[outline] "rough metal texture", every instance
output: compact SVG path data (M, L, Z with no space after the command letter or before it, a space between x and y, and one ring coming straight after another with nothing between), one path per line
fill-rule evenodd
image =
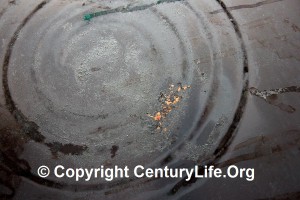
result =
M211 1L206 0L172 1L58 1L15 0L0 4L0 46L1 80L0 103L1 197L17 199L40 199L41 194L47 199L152 199L159 197L165 199L218 199L244 199L299 196L299 130L299 54L300 38L299 11L300 5L298 0L234 1ZM241 180L219 179L185 181L176 179L142 179L116 180L109 183L101 179L88 182L76 182L66 179L59 180L51 175L45 180L37 176L36 170L42 163L51 167L61 164L67 167L123 166L128 165L130 169L137 164L159 167L167 165L172 167L202 165L213 165L224 168L231 164L255 168L256 178L255 183ZM161 109L160 96L169 92L170 85L181 85L191 85L186 91L178 93L181 100L162 121L158 130L158 122L149 117ZM104 11L87 21L82 20L85 14Z

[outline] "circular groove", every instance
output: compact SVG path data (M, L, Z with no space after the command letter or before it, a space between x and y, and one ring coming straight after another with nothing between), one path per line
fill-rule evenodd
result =
M18 28L11 40L9 44L10 44L5 55L5 59L3 65L3 83L5 92L6 104L7 107L23 127L26 126L27 130L27 133L31 134L32 138L37 142L41 142L43 143L45 139L44 136L39 133L37 125L29 120L27 118L17 107L12 99L9 88L8 79L8 67L10 63L10 58L12 51L14 45L20 32L26 24L34 15L38 11L47 3L43 2L37 6ZM230 13L226 10L226 6L220 1L218 1L225 11L233 26L238 38L241 45L243 56L243 65L244 67L243 72L244 80L242 94L239 102L238 107L234 115L233 121L230 125L227 132L224 136L215 150L213 154L213 159L208 162L209 165L215 163L218 158L222 156L230 142L232 138L243 113L243 109L246 103L247 96L246 95L246 91L248 87L248 76L247 78L248 69L247 56L241 34L238 27L236 22ZM26 171L27 172L20 172L17 174L28 178L35 182L42 184L46 186L52 187L60 189L75 190L79 190L83 191L88 190L100 190L105 188L104 185L98 184L91 184L87 186L75 184L76 185L72 185L68 183L59 183L55 181L41 179L35 175L30 172ZM174 193L185 183L181 182L173 187L172 192ZM100 114L86 115L84 114L79 117L88 117L97 118L97 116L101 118ZM197 11L193 10L192 6L185 2L184 4L197 15ZM199 127L205 119L205 115L198 121ZM165 156L159 159L160 163L169 156ZM177 29L173 27L173 32L178 35ZM114 185L119 183L111 183L109 187L114 187ZM159 15L162 19L167 20L163 15ZM192 133L189 139L193 139L194 137ZM151 8L152 11L156 12L156 8ZM184 54L185 56L187 54L185 49ZM175 151L174 147L171 151ZM182 43L181 39L178 40ZM186 46L181 44L180 46ZM180 148L180 145L176 146ZM164 164L168 164L165 161ZM196 129L194 132L197 133ZM166 22L170 24L170 22Z

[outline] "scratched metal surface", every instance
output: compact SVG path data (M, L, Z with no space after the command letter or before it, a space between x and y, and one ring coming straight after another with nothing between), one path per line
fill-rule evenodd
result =
M300 152L300 116L299 112L300 68L300 1L293 0L242 1L238 0L216 1L200 0L172 1L81 1L3 0L0 6L0 61L2 69L0 73L0 131L1 135L0 144L0 192L1 198L12 199L179 199L299 199L300 195ZM155 167L167 165L174 167L190 167L196 165L214 165L225 169L230 165L255 168L255 181L249 182L239 179L217 179L184 181L179 179L141 179L117 180L110 182L99 180L76 182L66 179L59 180L51 175L46 179L39 178L35 170L42 164L51 167L61 163L67 167L123 166L127 165L131 168L138 164ZM181 100L171 112L167 114L159 124L149 116L161 110L160 94L168 94L172 83L177 89L178 83L192 87L179 93ZM112 12L93 18L89 23L82 20L83 14L106 10Z

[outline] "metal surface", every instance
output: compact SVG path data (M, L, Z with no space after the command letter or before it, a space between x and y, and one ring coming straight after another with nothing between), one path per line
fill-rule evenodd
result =
M300 197L299 149L300 125L299 103L300 21L300 1L293 0L240 1L236 0L222 1L193 0L187 1L71 1L25 1L4 1L0 6L0 61L1 65L0 116L1 181L0 196L9 199L163 199L242 199L288 198L295 199ZM231 163L241 167L251 167L255 169L255 181L249 182L239 179L214 179L185 181L180 179L117 179L110 182L100 179L87 182L68 179L58 179L52 175L44 179L38 176L36 170L41 164L52 168L59 164L69 167L124 166L131 168L139 164L148 167L187 167L212 165L226 169ZM161 98L170 95L174 102L176 96L179 100L165 110L166 102ZM83 15L96 12L98 16L83 21ZM153 118L158 112L164 114L160 120Z

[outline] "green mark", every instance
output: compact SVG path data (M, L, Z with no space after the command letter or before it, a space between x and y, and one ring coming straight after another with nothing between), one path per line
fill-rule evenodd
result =
M87 14L86 15L85 14L83 18L85 21L89 21L94 17L93 14Z
M83 18L85 21L89 21L93 18L98 16L105 15L109 13L112 13L116 11L114 10L109 10L105 11L102 11L93 13L85 14Z
M185 1L183 0L159 0L155 3L153 3L151 4L138 6L130 8L126 7L121 7L109 10L102 11L93 13L85 14L83 17L83 18L85 21L89 21L93 18L99 16L106 15L112 13L122 12L123 13L136 11L141 10L145 10L153 6L163 3L168 3L172 2Z

